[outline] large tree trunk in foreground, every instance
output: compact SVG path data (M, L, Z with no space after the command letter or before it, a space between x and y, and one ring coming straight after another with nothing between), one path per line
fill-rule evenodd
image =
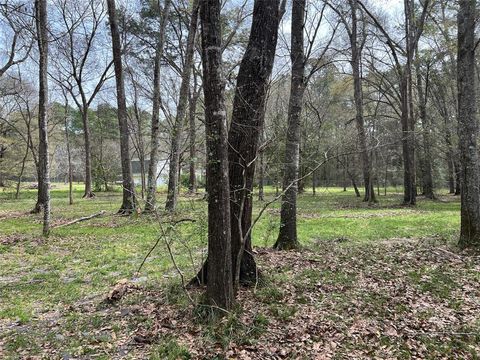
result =
M249 41L240 66L233 106L232 121L228 136L229 144L229 167L230 189L231 219L232 259L236 290L239 283L250 284L256 282L258 272L253 254L251 241L253 186L255 171L255 161L258 154L259 140L264 121L265 105L269 82L274 62L279 23L284 11L284 3L279 0L255 0L252 23ZM197 277L199 282L206 282L205 265Z
M135 211L137 205L136 201L134 184L132 174L131 162L129 150L129 133L127 115L126 99L125 95L124 80L121 53L122 52L115 5L115 0L107 0L112 42L113 57L115 73L117 96L118 118L120 133L120 145L122 172L123 198L119 213L125 214L129 214Z
M225 89L225 84L222 74L222 54L221 49L222 41L220 12L221 6L220 0L202 0L200 10L202 30L202 55L205 107L205 118L207 151L208 207L208 279L206 296L208 304L226 310L231 309L234 300L232 274L230 218L227 123L224 93Z
M169 178L166 205L165 207L167 211L174 211L177 204L177 192L179 185L180 157L180 144L186 113L188 102L188 98L190 83L190 76L192 68L193 58L195 47L195 37L197 28L198 8L198 0L193 0L192 7L192 11L189 28L185 61L183 70L176 116L173 129L172 129L170 158L169 169Z
M288 124L284 164L285 164L283 183L283 188L285 192L282 197L280 226L280 230L278 238L274 246L275 249L285 250L297 248L299 245L297 237L297 209L296 205L298 189L299 159L299 152L301 117L304 93L306 88L305 73L304 36L305 10L306 0L293 0L292 7L291 54L292 68L292 73L290 95L288 113Z
M279 24L284 11L284 4L277 0L255 0L252 23L249 41L239 71L233 107L232 122L229 132L229 164L232 236L232 260L235 272L235 286L237 287L240 280L245 283L256 281L257 271L252 252L251 235L253 199L253 186L260 136L262 132L264 121L266 96L275 56Z
M459 0L460 6L458 14L458 46L457 69L458 81L459 143L461 170L461 225L459 246L464 247L480 247L480 187L479 158L477 144L478 130L476 102L475 73L475 14L476 0Z
M49 232L50 220L50 196L49 187L50 183L49 170L48 131L47 104L48 106L48 45L47 12L47 0L38 0L35 2L36 12L36 18L37 36L39 51L39 98L38 111L39 133L39 194L43 193L43 235L47 236Z
M160 132L159 125L159 119L161 100L160 84L161 72L161 61L163 57L166 28L171 0L165 0L159 32L157 40L155 57L154 62L154 73L153 96L152 110L151 131L151 145L147 181L147 194L144 212L151 212L155 210L156 206L156 189L158 157L159 139Z

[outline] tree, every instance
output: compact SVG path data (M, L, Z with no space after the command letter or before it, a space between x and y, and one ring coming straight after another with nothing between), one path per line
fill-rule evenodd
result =
M133 179L132 174L131 162L129 150L129 135L126 100L124 82L124 78L122 62L122 51L115 4L115 0L107 0L109 20L110 24L112 43L113 58L115 73L117 95L118 119L120 134L120 146L122 170L122 176L123 198L119 213L125 214L129 214L135 211L137 204Z
M56 72L49 73L53 79L69 93L81 113L84 139L85 167L85 185L84 198L90 198L94 196L92 185L92 153L91 130L89 111L93 102L104 85L111 75L112 60L108 59L103 63L98 57L99 52L104 52L103 47L97 45L98 40L106 14L103 1L93 0L88 0L84 2L73 2L69 0L56 0L55 3L59 10L63 26L56 44L57 57L55 57Z
M233 104L232 120L229 132L229 167L232 234L232 258L235 274L235 288L240 281L248 283L255 283L257 274L257 269L252 252L251 235L253 200L253 187L256 163L258 156L260 137L264 124L266 100L271 75L275 57L279 25L285 10L285 1L275 0L262 1L256 0L254 4L252 23L248 44L239 69Z
M274 248L281 250L293 249L299 246L297 235L297 223L296 219L297 209L296 205L298 190L300 158L301 118L305 92L312 76L330 63L326 56L335 35L338 25L332 28L329 39L319 54L314 53L315 48L319 47L317 43L317 36L325 18L325 11L327 4L323 2L323 7L318 10L313 2L314 11L313 15L309 22L310 26L306 29L307 0L292 0L292 15L290 55L292 66L290 93L288 108L286 141L284 157L283 190L281 208L280 231ZM304 35L306 30L308 45L305 50Z
M306 87L305 70L304 37L304 33L306 5L306 0L293 0L292 7L291 48L292 73L291 78L291 86L288 110L288 124L284 164L285 164L283 183L284 193L282 197L280 228L279 234L276 242L274 248L281 250L293 249L299 246L297 237L296 204L298 188L299 161L300 125L300 120L303 104L303 99Z
M167 195L166 206L166 211L171 211L175 210L177 201L177 191L179 178L180 158L180 141L185 119L189 97L190 80L190 76L192 68L193 58L195 47L195 38L197 26L198 8L198 0L193 0L187 42L187 46L184 65L181 78L181 82L176 116L171 136L171 147L169 167L169 175Z
M363 91L362 86L361 61L362 50L365 44L365 37L359 41L358 16L359 5L357 0L349 0L348 2L350 9L350 24L337 4L328 4L338 15L347 32L350 43L351 53L350 64L352 68L352 74L354 85L355 118L358 136L358 140L362 159L362 167L365 190L364 201L371 203L376 202L375 194L373 185L373 174L372 165L367 144L367 139L364 121Z
M416 205L416 182L415 159L415 121L413 105L413 94L412 73L413 63L418 43L423 32L424 26L429 10L431 2L430 0L424 1L421 8L420 19L415 17L416 12L413 0L404 0L404 13L405 21L404 25L405 33L405 44L401 45L396 41L390 35L375 16L366 7L361 1L357 0L358 3L371 19L384 38L393 58L395 70L399 84L399 90L395 92L400 104L400 120L402 131L402 147L404 171L404 205ZM401 55L405 56L405 65L401 61Z
M459 246L464 247L480 247L480 188L479 159L477 143L478 131L475 78L475 34L476 0L460 0L458 15L458 52L457 59L458 107L459 123L458 127L461 168L461 225Z
M159 115L160 115L161 97L160 83L161 81L161 61L163 57L166 27L168 21L168 17L171 0L165 0L160 23L155 52L154 67L153 92L152 116L151 125L151 137L150 156L147 180L147 194L145 208L146 213L154 210L156 206L156 190L157 172L160 130Z
M194 194L197 190L196 167L197 158L196 139L196 115L198 99L201 92L201 88L197 84L197 76L194 67L193 72L194 84L190 91L189 96L189 190L188 190L190 194Z
M416 69L419 116L422 127L423 152L422 167L422 182L423 194L426 198L433 199L435 198L434 193L433 174L432 144L431 134L430 136L431 128L431 124L430 119L427 113L427 109L429 90L429 86L430 64L428 63L426 67L425 82L422 76L420 65L420 60L418 54L418 48L417 50Z
M64 117L65 137L67 154L68 166L68 172L69 194L69 204L72 205L73 203L73 174L72 159L70 146L69 125L69 107L68 98L65 92L66 91L62 91L64 99Z
M260 136L264 125L266 99L275 56L279 24L285 10L285 1L275 0L262 1L256 0L254 4L252 24L248 44L239 69L233 105L232 120L228 135L229 151L228 150L229 164L230 212L232 251L232 261L234 272L234 286L236 290L239 282L248 283L255 283L257 276L257 268L252 252L251 236L253 199L253 185L255 173L255 164L258 156ZM197 278L203 283L207 283L208 266L204 265ZM207 264L212 260L208 259Z
M202 54L205 109L205 117L207 153L208 219L208 271L209 277L206 294L208 304L228 311L232 306L233 302L231 243L231 233L229 191L228 152L225 98L225 85L222 73L222 55L221 48L222 42L221 21L220 14L221 4L220 0L201 0L200 12L202 35Z
M39 52L39 109L38 113L39 133L39 186L38 193L43 195L42 203L43 207L43 235L48 237L50 221L50 195L49 188L50 184L49 165L48 136L48 120L47 116L48 96L48 50L47 5L47 0L35 0L37 37Z

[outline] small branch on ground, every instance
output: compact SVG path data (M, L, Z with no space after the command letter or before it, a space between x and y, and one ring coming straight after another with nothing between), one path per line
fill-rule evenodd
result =
M54 228L58 228L67 226L72 225L77 223L95 218L100 216L106 213L106 212L107 211L103 210L99 212L91 215L89 216L82 217L56 226L51 227Z

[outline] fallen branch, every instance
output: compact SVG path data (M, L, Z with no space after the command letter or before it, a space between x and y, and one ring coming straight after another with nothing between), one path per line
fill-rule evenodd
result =
M79 222L85 221L94 218L98 217L106 213L106 212L107 211L103 210L99 212L94 214L76 219L69 222L65 223L52 227L53 228L58 228L75 224Z

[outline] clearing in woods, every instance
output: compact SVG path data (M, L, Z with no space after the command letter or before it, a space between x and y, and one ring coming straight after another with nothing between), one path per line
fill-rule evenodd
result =
M202 315L202 308L190 303L201 297L202 290L191 289L187 295L182 288L180 275L171 260L167 241L178 268L187 280L195 274L205 254L206 238L206 204L201 195L181 198L179 210L172 216L116 216L122 192L98 193L94 200L81 200L82 187L75 188L75 204L69 207L67 192L63 184L54 184L52 191L52 230L49 239L41 238L41 217L27 213L33 207L36 192L25 190L18 201L7 191L0 194L0 351L2 358L121 358L181 359L198 358L345 358L474 358L480 354L480 258L455 249L459 225L459 198L441 193L436 201L421 199L416 207L400 207L401 195L390 188L388 196L380 196L378 205L369 207L351 192L336 188L321 188L314 197L308 191L299 197L299 237L304 247L300 252L277 252L270 250L278 231L278 202L266 211L254 231L254 243L263 278L254 289L241 289L236 309L219 323L209 323ZM138 273L136 271L162 231L166 233ZM104 210L106 214L71 225L58 226ZM268 188L267 199L274 196L273 190ZM108 301L108 296L119 296L117 301ZM256 201L256 214L263 204Z

